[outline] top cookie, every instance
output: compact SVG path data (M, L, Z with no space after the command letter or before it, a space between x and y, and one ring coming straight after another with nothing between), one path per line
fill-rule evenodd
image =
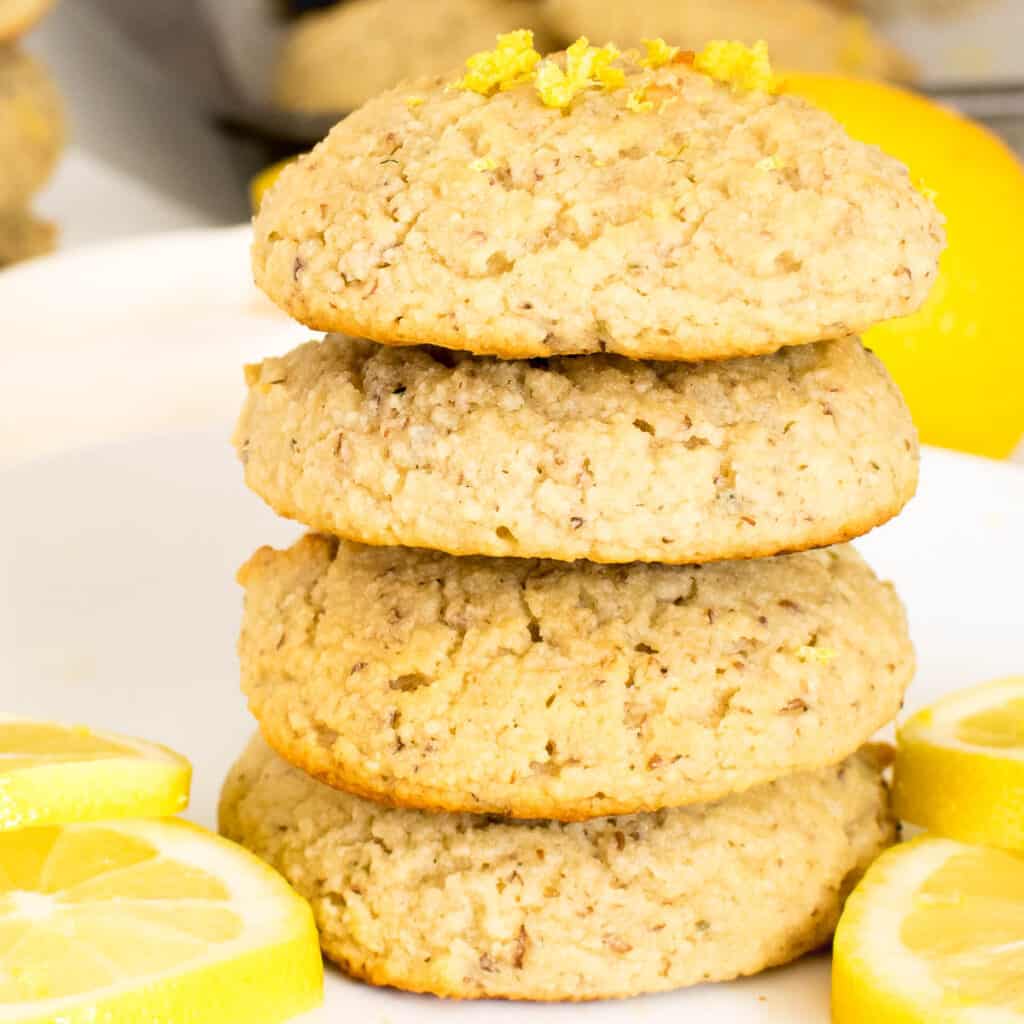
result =
M697 50L709 39L734 38L749 44L765 40L777 67L792 71L837 72L872 78L908 80L915 76L914 64L903 53L875 32L864 17L842 13L821 0L646 0L641 5L629 0L546 0L544 10L553 28L563 36L571 39L584 32L597 40L614 39L624 45L639 46L644 38L661 36Z
M425 343L512 358L606 351L637 358L700 360L770 352L782 346L845 335L918 307L933 281L943 240L941 216L896 160L849 137L833 118L800 99L750 87L772 80L763 52L723 43L690 58L661 44L647 59L574 44L568 53L543 61L527 45L528 32L502 37L500 49L475 60L461 88L456 74L411 83L380 96L340 123L310 154L285 170L256 217L253 262L257 283L286 311L313 329L353 333L389 344Z
M443 73L460 62L467 52L490 46L497 34L524 25L535 25L539 20L539 2L528 0L431 0L429 17L410 17L409 0L355 0L303 16L290 28L278 62L275 85L275 102L284 109L329 114L351 110L403 78Z

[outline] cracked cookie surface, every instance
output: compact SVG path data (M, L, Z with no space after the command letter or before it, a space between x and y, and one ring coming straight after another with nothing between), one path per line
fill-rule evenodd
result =
M454 997L577 1000L627 996L755 973L817 947L829 938L848 890L895 834L876 753L867 749L836 767L790 777L713 805L578 823L512 822L492 818L391 809L320 785L278 758L257 739L230 772L221 800L221 830L272 864L311 902L326 955L356 976L377 984Z
M538 361L508 361L424 348L397 349L334 336L246 370L250 393L234 435L249 486L277 511L316 530L367 543L435 548L455 554L506 555L606 562L653 561L676 563L759 556L849 540L896 514L914 492L917 478L918 446L909 411L881 363L855 339L787 348L770 356L696 364L632 361L612 356L569 357Z
M625 60L621 88L586 88L563 110L546 106L531 82L488 95L451 87L460 73L414 81L375 98L340 123L312 152L285 169L255 220L253 263L256 282L287 313L316 330L347 332L389 344L426 343L511 358L608 351L635 358L710 359L769 352L786 345L848 335L918 307L931 288L944 238L941 216L901 164L874 147L852 140L832 117L796 97L735 89L677 62L650 69Z
M310 534L285 552L262 548L238 574L247 596L239 649L243 689L265 737L288 760L329 784L401 806L571 820L714 800L789 773L839 762L897 713L913 670L913 654L900 601L849 547L701 567L576 565L523 559L459 558L421 550L365 547Z

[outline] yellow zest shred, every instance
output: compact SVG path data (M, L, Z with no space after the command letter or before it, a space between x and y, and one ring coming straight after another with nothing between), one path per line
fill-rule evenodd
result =
M679 52L679 47L670 46L661 38L643 39L642 42L647 51L646 56L639 61L640 65L654 69L671 63Z
M933 203L938 199L938 191L928 186L922 177L916 177L913 182L915 189Z
M469 165L470 169L474 171L481 172L493 170L497 167L497 163L494 159L487 157L481 157L472 161Z
M494 50L478 52L466 60L466 75L455 84L455 88L472 91L487 96L499 90L506 90L531 81L542 56L533 48L533 34L531 30L522 29L497 36L497 46Z
M720 82L731 84L735 90L749 90L772 91L776 88L776 79L771 67L767 46L762 40L749 47L737 41L716 40L707 44L694 58L694 67L699 71Z
M805 645L798 648L797 653L801 661L816 661L820 663L825 664L831 661L837 656L837 652L833 648Z
M421 106L426 102L425 97L419 96L406 96L405 101L406 105L411 108L415 108Z
M588 89L599 87L610 91L623 87L625 83L625 72L611 64L620 56L620 51L611 43L603 47L591 47L586 37L581 37L566 50L564 71L557 63L549 59L542 62L536 72L536 87L541 100L546 106L563 109L567 108L578 94Z
M647 98L647 90L645 85L630 92L627 98L626 104L628 109L635 112L648 112L652 110L654 106L653 101Z
M784 163L777 155L770 155L758 161L754 166L759 170L767 172L779 170L784 167Z

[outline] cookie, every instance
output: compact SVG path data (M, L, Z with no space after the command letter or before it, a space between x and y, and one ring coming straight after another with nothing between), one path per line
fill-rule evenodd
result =
M17 48L0 45L0 210L16 210L24 207L29 199L48 179L64 143L63 111L60 96L50 77L36 60Z
M0 0L0 43L5 43L19 37L35 25L49 10L53 5L54 0Z
M282 761L257 739L229 774L220 805L221 831L275 866L313 906L325 954L355 976L377 984L453 997L579 1000L626 996L747 975L792 959L828 940L848 890L895 834L875 752L865 750L836 767L794 776L709 806L567 824L390 809L322 786Z
M372 548L311 535L284 552L263 547L238 574L247 594L239 648L243 689L265 737L288 760L324 782L380 801L417 808L572 820L712 801L794 772L839 762L898 713L915 660L901 603L850 547L702 567L577 565L522 559L459 558L416 549Z
M431 0L429 16L412 17L408 0L352 0L344 4L307 14L290 27L278 61L274 94L275 102L282 108L308 113L336 113L350 110L405 78L440 74L457 65L469 53L491 46L498 34L525 26L537 27L540 5L534 0Z
M766 41L774 64L784 70L843 73L872 78L908 80L914 77L914 66L908 57L876 33L865 19L840 13L821 0L646 0L642 5L625 0L546 0L544 10L554 30L569 40L583 34L597 40L614 39L625 45L639 46L643 38L662 37L687 48L699 49L712 39L736 39L748 44Z
M918 459L916 435L904 401L879 361L854 339L787 348L769 356L694 364L631 361L615 356L564 357L537 361L506 361L429 348L396 349L335 336L247 369L249 394L234 436L248 484L277 511L320 531L367 543L427 547L458 554L681 563L768 555L850 539L895 515L915 491Z
M55 226L51 223L38 218L28 211L18 210L8 212L0 211L0 268L19 261L40 256L52 251L55 246L57 233Z
M849 137L833 118L800 98L743 86L768 81L763 54L716 50L696 58L707 74L687 65L685 54L654 53L655 68L575 49L571 74L562 73L563 57L523 70L533 59L518 34L497 54L478 59L457 88L458 73L408 83L371 101L339 124L312 152L286 168L256 215L252 265L258 285L284 310L313 329L350 333L390 344L425 343L511 358L603 352L658 359L718 359L773 351L781 346L850 335L880 320L914 311L930 291L944 239L941 215L894 158Z

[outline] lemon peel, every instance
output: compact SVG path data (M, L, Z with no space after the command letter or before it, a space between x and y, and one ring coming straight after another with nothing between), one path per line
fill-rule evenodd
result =
M425 97L419 96L406 96L405 101L406 105L411 108L415 108L421 106L426 102Z
M541 100L546 106L563 109L567 108L580 93L593 88L603 88L610 91L623 87L626 80L624 70L612 65L621 55L617 47L610 43L603 47L592 47L586 36L582 36L566 49L564 69L550 59L543 61L536 72L536 87Z
M474 171L481 172L493 170L497 167L497 163L493 158L485 157L481 157L472 161L469 165L470 169Z
M784 164L777 155L770 155L759 160L755 163L755 167L761 171L767 172L779 170L783 168Z
M481 95L488 96L499 90L503 91L530 82L541 59L541 55L533 48L533 31L522 29L497 36L497 46L493 50L477 52L466 60L466 74L454 84L454 88L475 92Z
M713 40L695 55L693 65L696 70L720 82L732 85L734 91L773 91L776 87L776 79L771 66L767 46L764 41L757 41L752 48L736 41Z
M639 61L639 65L654 69L670 63L674 60L679 52L679 47L669 46L662 37L652 39L643 39L642 43L646 49L646 56Z
M630 92L627 98L626 104L628 109L635 112L648 112L652 110L654 106L653 101L647 99L647 87L643 86Z
M797 649L797 654L801 661L815 661L822 664L826 664L831 661L837 656L837 652L833 648L804 645Z

